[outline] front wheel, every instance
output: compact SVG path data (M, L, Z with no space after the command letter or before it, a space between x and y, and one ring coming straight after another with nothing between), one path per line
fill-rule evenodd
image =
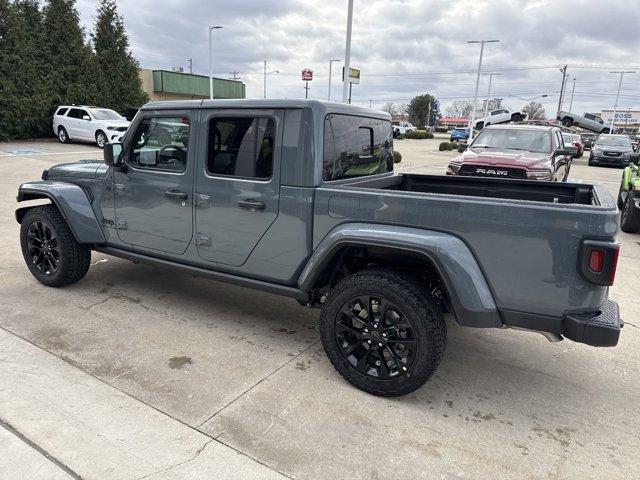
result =
M623 188L624 178L624 174L622 179L617 198L617 206L620 211L622 211L624 206L624 202L622 194L624 190Z
M567 128L571 127L572 123L573 125L573 120L570 118L564 118L561 123L562 123L563 126Z
M485 125L484 126L484 122L480 122L476 124L476 130L481 130L483 129Z
M326 353L333 366L345 379L358 388L372 394L389 397L404 395L417 390L433 375L443 356L446 342L446 325L435 301L425 286L409 275L385 269L377 268L360 271L345 278L332 289L322 307L320 326L321 339Z
M523 120L522 116L518 114L514 114L511 119L513 123L514 122L519 122Z
M622 231L629 233L637 233L640 229L640 209L635 206L633 195L629 192L622 209L620 226Z
M85 276L89 268L91 256L91 251L88 245L80 244L76 241L66 222L55 205L45 205L32 208L25 215L21 223L20 236L22 253L27 266L34 277L42 284L53 287L65 286L76 282Z

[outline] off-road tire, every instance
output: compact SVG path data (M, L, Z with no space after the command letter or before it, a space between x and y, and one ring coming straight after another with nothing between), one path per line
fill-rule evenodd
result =
M629 193L624 204L621 215L621 220L620 224L621 230L627 233L636 233L640 231L640 210L635 207L633 197L631 193Z
M572 126L573 125L573 121L571 118L567 117L564 117L561 122L564 127L568 128Z
M484 122L480 122L476 124L476 128L474 129L479 130L483 130L483 129L485 126Z
M514 122L519 122L523 120L522 116L519 114L513 114L511 118L511 121Z
M624 202L622 196L623 188L622 181L621 183L617 198L617 207L621 212L624 206Z
M57 132L58 140L62 143L69 143L69 138L68 133L64 127L60 126L58 129L58 134Z
M91 257L91 250L89 246L77 242L65 220L55 205L50 204L32 208L25 215L21 223L20 236L22 252L27 266L34 277L42 284L53 287L62 287L76 282L84 277L89 269ZM47 225L53 232L57 240L59 259L56 270L50 274L43 273L34 265L33 260L29 252L28 241L28 233L31 223L41 222Z
M390 397L405 395L418 389L433 375L444 354L447 334L446 325L441 312L427 288L410 275L381 268L370 268L355 273L339 281L330 292L322 307L320 322L321 339L326 353L334 368L350 383L360 389L375 395ZM371 295L382 298L395 306L399 306L403 314L410 322L414 333L417 349L414 359L407 371L396 377L384 380L372 378L357 371L345 358L336 339L334 328L342 307L354 298L364 295Z
M104 132L100 131L99 130L96 134L95 141L96 139L96 144L99 148L103 149L104 147L108 142L108 138Z

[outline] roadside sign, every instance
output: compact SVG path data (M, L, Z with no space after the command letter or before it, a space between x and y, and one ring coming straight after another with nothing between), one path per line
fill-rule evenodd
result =
M349 70L348 83L357 84L361 83L360 82L360 73L361 73L359 69L351 68ZM345 78L345 70L343 66L343 82Z
M303 69L301 72L301 79L304 81L312 81L313 79L313 71L309 69Z

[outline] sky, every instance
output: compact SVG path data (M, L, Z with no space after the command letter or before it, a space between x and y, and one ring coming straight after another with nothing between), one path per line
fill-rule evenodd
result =
M562 77L558 67L567 64L567 91L563 103L563 110L569 109L575 77L575 91L571 110L577 113L594 112L613 108L620 75L609 72L619 70L637 70L636 74L624 74L618 110L640 109L640 33L640 6L637 0L354 0L354 14L351 65L361 70L361 84L353 86L352 103L381 109L386 103L405 104L416 94L430 93L440 100L442 110L455 99L473 99L480 49L478 44L467 44L468 40L497 39L501 42L485 45L482 71L500 73L493 77L491 97L503 98L503 106L518 109L532 99L544 105L548 117L555 117ZM247 98L263 97L263 63L266 58L269 72L279 71L267 76L267 97L272 98L304 98L305 92L299 73L305 67L315 71L308 98L327 99L329 59L341 59L333 64L332 99L341 99L340 70L344 58L348 0L118 0L119 11L124 18L133 53L143 68L164 69L181 66L188 72L188 59L193 58L193 72L208 75L208 25L223 25L213 33L213 70L216 77L230 78L235 70L246 85ZM91 32L97 0L77 0L77 7L87 32ZM478 102L487 96L489 75L480 78Z

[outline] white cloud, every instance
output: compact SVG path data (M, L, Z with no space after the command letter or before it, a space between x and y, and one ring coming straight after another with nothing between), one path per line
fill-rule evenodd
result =
M570 79L576 78L575 111L596 111L613 106L617 81L607 68L577 68L586 65L632 66L638 64L640 11L636 0L610 0L606 2L579 0L496 1L480 0L355 0L352 64L362 69L362 82L352 90L355 102L382 106L386 101L407 102L413 95L428 92L441 98L443 106L453 99L473 96L479 46L466 44L467 39L498 38L500 43L486 46L483 70L502 70L502 76L494 78L493 92L512 107L520 107L526 102L515 97L531 98L544 94L550 96L541 100L550 116L556 111L561 76L555 65L570 64ZM302 68L311 67L316 74L310 93L311 98L326 98L328 59L344 57L347 0L135 0L119 0L119 9L125 20L134 53L144 67L168 69L175 65L186 66L188 57L193 59L195 73L207 74L207 24L220 24L225 28L214 33L214 72L227 78L233 70L240 71L249 97L262 97L262 61L268 59L270 69L277 69L282 73L268 77L269 97L304 97L304 92L299 73ZM640 108L640 71L625 79L619 108ZM90 28L96 5L95 0L78 0L78 8L84 23ZM339 96L339 66L334 72L334 99ZM512 70L516 67L545 66L549 68L531 70ZM486 95L486 80L483 76L479 97Z

